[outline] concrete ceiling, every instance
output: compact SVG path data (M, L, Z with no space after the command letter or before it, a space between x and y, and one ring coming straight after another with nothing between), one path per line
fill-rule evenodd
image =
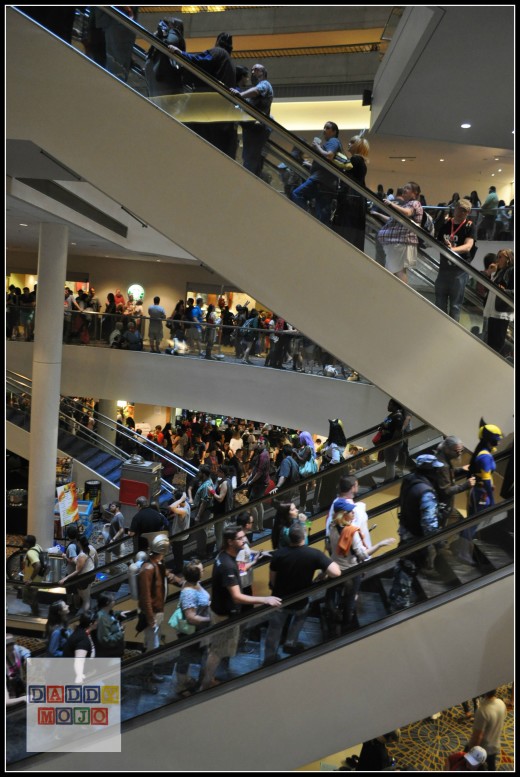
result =
M400 186L405 180L436 181L446 188L433 191L431 202L442 201L456 191L463 195L476 188L482 200L492 182L506 200L514 182L513 115L514 6L429 6L420 8L429 9L430 14L413 49L408 51L398 29L375 78L375 94L379 82L384 85L385 67L393 48L408 62L404 76L391 93L378 97L372 108L371 151L368 184L373 190L381 180L386 186ZM123 210L115 203L29 142L6 142L6 172L9 177L6 198L6 246L13 251L36 251L38 243L39 222L56 221L70 225L70 254L191 262L194 258ZM273 106L273 115L288 129L310 140L328 119L332 119L345 129L343 139L371 123L366 107L352 120L347 113L351 96L346 100L320 97L314 108L315 119L309 120L309 99L278 101ZM57 207L53 200L20 184L19 178L38 178L58 181L74 195L93 204L127 226L128 238L121 238L78 214L71 208ZM330 10L333 19L335 6L321 6L320 19ZM461 119L471 121L471 130L461 130ZM226 28L223 14L215 14L222 29ZM301 7L301 17L309 10Z

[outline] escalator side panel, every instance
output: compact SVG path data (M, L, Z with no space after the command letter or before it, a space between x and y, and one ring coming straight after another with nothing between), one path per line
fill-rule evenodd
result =
M8 9L7 138L29 139L238 286L284 316L320 344L441 431L458 434L469 448L474 446L478 421L482 415L508 432L512 429L513 388L511 367L411 289L226 157L85 59ZM482 375L486 375L486 391L481 391ZM438 401L449 390L448 401Z

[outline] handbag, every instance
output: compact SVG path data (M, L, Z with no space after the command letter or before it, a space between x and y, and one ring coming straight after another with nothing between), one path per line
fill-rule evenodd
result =
M144 612L140 611L138 615L138 618L136 626L136 634L138 634L144 630L147 626L148 624L146 616Z
M181 607L179 605L170 618L167 624L180 633L184 634L191 635L196 632L196 626L188 622L185 617Z
M307 460L304 464L299 467L299 472L302 477L307 477L316 474L318 471L318 467L314 456L311 456L311 458Z
M373 446L374 445L379 445L382 441L383 434L381 429L378 429L378 430L372 439Z

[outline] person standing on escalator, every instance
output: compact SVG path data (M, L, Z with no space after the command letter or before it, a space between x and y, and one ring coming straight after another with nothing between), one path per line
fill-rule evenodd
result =
M188 53L173 45L168 45L169 50L191 63L197 66L203 71L219 81L225 86L231 89L236 86L236 77L235 66L231 58L233 43L232 35L223 31L217 36L214 47L199 53ZM186 123L188 127L229 156L235 157L235 129L234 122L218 121L204 123L200 122ZM206 83L196 78L195 91L211 92L211 88ZM223 98L222 103L228 103Z
M242 123L243 149L243 167L257 176L261 176L263 165L263 148L270 134L271 130L261 122L256 120ZM269 117L274 94L272 86L267 79L267 69L261 64L257 63L251 69L251 87L247 89L231 89L231 92L239 95L249 103L254 108Z
M435 533L439 527L439 503L437 479L437 471L445 465L432 454L421 454L415 460L415 471L404 477L401 487L399 513L399 547ZM404 556L398 561L394 571L394 578L389 596L390 610L395 611L410 606L411 600L413 580L418 570L434 572L435 547L431 545L425 548Z

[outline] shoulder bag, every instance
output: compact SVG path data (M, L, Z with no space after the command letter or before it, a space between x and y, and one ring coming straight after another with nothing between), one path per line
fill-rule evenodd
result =
M182 634L190 635L194 634L196 630L196 626L188 622L185 617L181 607L179 605L170 618L168 622L169 626L176 630L178 632Z

